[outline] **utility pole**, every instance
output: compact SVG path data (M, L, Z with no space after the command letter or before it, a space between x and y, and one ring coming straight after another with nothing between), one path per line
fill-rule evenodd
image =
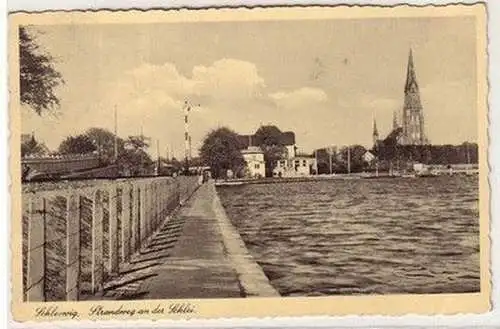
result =
M160 152L159 139L157 139L157 144L156 142L157 146L157 175L161 174L160 173L160 168L161 164L160 159Z
M316 175L320 174L318 172L318 164L317 149L314 150L315 162L315 173Z
M351 172L351 161L350 146L347 146L347 164L348 174L352 173Z
M189 155L189 120L188 118L191 107L187 101L185 101L184 106L184 133L185 153L185 161L186 167L188 167Z
M332 169L332 162L333 148L331 147L329 147L329 172L331 176L333 172Z
M192 147L191 140L191 136L189 136L189 158L190 162L192 158Z
M115 104L114 113L114 160L115 164L117 162L118 154L118 147L117 124L117 109Z

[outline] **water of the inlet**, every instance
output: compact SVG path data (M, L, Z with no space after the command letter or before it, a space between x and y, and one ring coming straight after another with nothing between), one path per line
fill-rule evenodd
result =
M250 252L262 267L273 286L284 296L314 296L344 294L457 293L479 292L479 238L478 177L462 176L445 176L431 179L398 178L369 180L341 180L219 187L219 193L230 218L241 234Z

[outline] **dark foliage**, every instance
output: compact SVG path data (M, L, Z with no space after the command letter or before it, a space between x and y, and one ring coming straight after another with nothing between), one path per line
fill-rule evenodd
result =
M21 103L32 107L39 115L44 111L53 110L60 105L58 97L55 94L55 88L64 82L61 75L54 67L54 58L49 54L44 52L23 25L19 29L20 72L20 97Z
M101 128L90 128L83 134L88 137L96 147L101 160L102 164L107 165L112 164L115 159L115 139L116 139L118 154L123 153L125 148L125 143L123 139L119 137L115 138L115 134L105 129Z
M153 165L154 163L147 151L148 146L149 148L149 139L146 137L141 135L139 136L129 136L127 140L124 143L124 148L118 155L117 163L121 170L123 175L133 175L131 176L153 174Z
M441 165L473 163L478 163L478 145L474 143L464 143L460 145L401 145L395 144L395 145L379 143L374 151L382 161L397 162L417 162L427 164Z
M255 134L256 144L261 148L264 153L264 158L266 169L266 177L272 177L272 172L276 165L276 161L283 158L286 154L286 148L283 144L282 132L275 126L270 125L268 126L261 126Z
M70 136L63 140L59 146L58 151L61 154L86 154L91 153L97 150L97 147L89 137L85 135L79 135L75 136Z
M228 128L223 127L212 131L205 137L202 147L200 149L200 156L203 163L211 167L214 178L225 178L228 170L231 170L237 174L243 170L245 163L240 151L241 149L241 145L237 134Z

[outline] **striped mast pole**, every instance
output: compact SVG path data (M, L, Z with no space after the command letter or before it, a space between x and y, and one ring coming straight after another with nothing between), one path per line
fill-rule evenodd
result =
M191 109L191 107L187 100L184 103L184 134L185 154L185 161L186 171L190 170L189 169L189 140L190 139L189 134L189 113Z
M184 106L184 126L185 130L184 134L185 150L185 156L186 170L189 170L189 163L191 160L191 137L189 133L189 114L192 108L192 105L186 100L185 99ZM201 106L198 103L197 107Z

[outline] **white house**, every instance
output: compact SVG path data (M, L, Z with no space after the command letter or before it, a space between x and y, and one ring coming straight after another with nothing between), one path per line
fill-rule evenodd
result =
M254 146L249 146L249 147L241 151L243 157L246 163L246 176L250 178L258 178L265 177L265 167L264 154L260 147Z
M273 170L273 177L293 177L308 176L317 171L316 164L316 159L313 157L301 156L297 156L292 158L285 158L277 161L275 166Z
M363 160L366 162L370 163L376 159L376 156L372 153L370 151L366 151L363 155Z

